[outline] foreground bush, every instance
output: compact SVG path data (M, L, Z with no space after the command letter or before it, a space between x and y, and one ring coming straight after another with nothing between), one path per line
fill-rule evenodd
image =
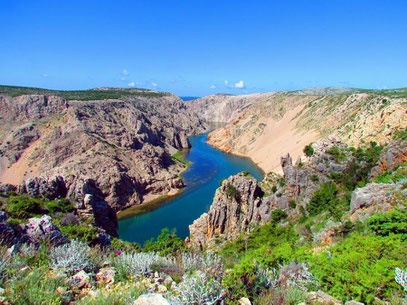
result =
M51 264L54 269L62 269L66 272L72 274L84 270L88 272L92 269L92 264L89 258L89 254L90 248L85 244L79 241L75 240L71 240L70 242L64 245L57 247L51 249L50 257L51 259Z

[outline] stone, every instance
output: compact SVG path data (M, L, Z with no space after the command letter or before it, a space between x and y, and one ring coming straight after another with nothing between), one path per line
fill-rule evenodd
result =
M338 300L328 294L321 291L317 291L319 292L311 292L307 294L307 298L312 302L318 302L319 304L334 305L342 305L342 303Z
M96 275L96 277L97 281L102 282L106 284L113 284L114 282L114 278L116 273L115 269L111 268L103 268L99 270L99 271Z
M154 293L150 294L145 294L140 296L133 304L134 305L170 305L170 301L169 303L161 294L157 294Z
M240 299L239 298L238 305L250 305L252 304L250 300L248 298L244 297Z
M28 240L33 243L40 243L45 240L49 241L54 245L59 245L65 243L67 240L66 236L63 236L61 232L57 226L53 225L52 218L48 215L44 215L40 218L30 218L27 223L24 227L24 232Z
M355 189L352 194L352 198L350 204L351 211L350 212L350 219L353 221L359 220L363 220L368 217L378 212L385 212L389 210L393 207L394 203L394 193L401 191L402 187L402 183L394 184L370 183L364 187Z
M157 292L161 294L163 294L167 292L168 291L167 287L163 285L159 285L157 288Z
M81 271L77 273L70 278L70 281L71 285L75 287L80 289L85 287L88 286L90 280L90 276L83 270L81 270Z
M349 301L344 304L346 305L364 305L364 303L359 302L355 301L351 300L353 301Z

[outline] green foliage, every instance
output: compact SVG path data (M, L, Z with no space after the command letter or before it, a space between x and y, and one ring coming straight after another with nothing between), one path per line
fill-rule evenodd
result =
M110 247L111 251L116 252L116 251L127 252L137 252L142 250L139 244L134 242L130 242L121 240L117 238L113 238L111 241L111 245Z
M219 186L222 186L223 182L227 179L224 178L219 181Z
M407 129L399 129L394 132L394 139L399 140L406 140L407 138Z
M390 297L391 291L400 289L394 280L394 271L395 267L403 267L407 262L407 244L399 238L395 236L386 237L353 233L352 235L340 243L326 251L311 257L311 272L319 279L323 290L341 300L348 300L352 299L369 304L373 304L375 297L383 298Z
M240 195L239 191L230 183L228 183L226 187L225 192L228 197L238 199Z
M111 88L101 89L79 90L66 91L64 90L49 90L45 89L28 87L6 86L0 85L0 95L4 95L13 97L22 95L31 94L37 94L57 96L69 100L93 100L116 99L130 97L137 97L141 96L148 97L161 97L167 95L167 93L159 92L155 92L145 89L133 89Z
M225 287L227 291L228 295L231 300L237 300L244 296L248 296L252 295L257 290L258 286L257 278L255 274L256 267L253 262L247 260L235 266L225 277L222 282L223 287Z
M314 150L312 144L313 143L306 145L303 150L304 154L309 157L310 157L314 154Z
M289 202L289 206L291 209L295 209L296 208L296 204L295 200L290 200Z
M272 189L271 189L274 194L277 190L277 186L275 185L273 185Z
M407 162L403 164L399 165L393 169L389 171L390 170L385 171L378 176L376 177L374 181L378 183L395 183L407 178Z
M0 206L4 206L4 209L9 213L11 218L21 219L27 219L31 217L38 217L44 214L54 214L59 212L63 213L67 213L73 211L73 205L66 199L51 200L36 198L29 197L26 193L22 195L14 195L4 198L0 200Z
M319 178L318 175L314 175L316 174L310 176L310 180L314 182L319 182Z
M144 243L143 251L148 252L157 252L163 255L174 254L181 251L185 249L184 245L183 240L176 235L176 230L174 229L170 232L169 228L164 228L159 235L155 241L154 238L152 238Z
M338 204L338 200L337 196L338 192L336 185L331 182L329 183L323 183L320 189L315 192L308 205L307 208L308 213L312 216L314 216L329 209L329 208L334 206Z
M38 268L31 271L27 271L10 280L6 284L7 298L11 303L16 305L35 304L45 304L56 305L69 303L69 298L56 292L58 287L68 287L68 283L63 278L53 277L49 276L49 268Z
M331 155L335 158L336 162L340 162L345 160L346 159L346 155L343 150L336 146L334 146L325 152Z
M271 217L272 221L277 222L281 221L283 219L287 218L287 216L288 216L286 212L280 209L276 209L272 211Z
M135 299L136 299L142 294L141 290L136 287L132 286L132 287L125 289L119 289L111 290L107 292L102 289L98 291L95 297L90 296L86 296L79 301L78 304L83 305L122 305L133 304Z
M388 212L377 214L371 217L367 221L367 226L377 235L384 236L388 236L391 234L401 235L400 236L403 240L407 240L407 209L395 208Z
M73 240L71 239L76 239L89 244L95 240L98 229L92 225L88 226L84 225L76 225L72 224L70 225L64 226L60 226L60 229L62 233L68 237L68 239Z

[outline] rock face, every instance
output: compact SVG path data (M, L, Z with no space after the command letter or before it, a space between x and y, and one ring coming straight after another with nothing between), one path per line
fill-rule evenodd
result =
M223 151L252 158L265 172L274 171L279 171L279 156L290 153L294 160L303 155L303 149L305 145L331 135L335 135L348 145L357 146L364 142L375 141L381 144L387 143L391 137L391 131L396 128L406 128L407 124L406 106L405 99L392 99L364 93L354 94L350 92L339 94L316 94L308 95L304 92L280 92L270 95L260 96L254 103L248 102L244 105L240 105L240 110L235 110L233 118L227 125L209 134L208 139L209 144ZM224 97L224 103L219 95L216 105L229 102L230 97ZM205 108L200 113L207 111L211 114L207 116L216 117L215 111L210 111ZM253 99L249 96L244 96L248 101ZM192 107L197 107L198 99Z
M399 198L407 198L407 189L403 189L402 183L391 184L371 183L364 187L356 189L353 193L350 205L351 209L350 214L351 221L362 220L379 212L385 212L402 203L397 200L397 194L400 194Z
M230 122L239 116L245 108L260 101L263 101L276 94L272 92L270 93L265 93L246 95L236 95L219 94L208 96L187 102L188 109L189 109L198 114L200 118L204 119L209 122L224 123Z
M169 93L161 96L145 96L131 95L121 100L68 101L56 96L30 95L14 97L0 96L0 158L0 182L4 184L19 185L18 190L34 196L46 194L49 198L68 197L78 202L82 202L86 194L103 198L107 204L117 211L142 202L144 197L149 194L166 194L173 189L182 188L184 184L178 175L186 166L172 159L170 155L178 150L190 147L187 136L205 131L207 126L198 116L187 109L184 102Z
M371 172L371 179L377 176L386 170L390 170L394 168L398 165L407 162L407 140L400 139L396 141L392 141L389 145L387 149L382 152L377 166L374 167Z
M263 192L254 178L238 174L223 181L221 187L216 191L213 203L210 208L209 212L204 214L199 218L189 227L190 231L190 239L193 244L201 248L205 247L208 240L215 236L223 236L229 240L247 229L249 225L255 225L270 220L270 211L269 207L262 203L261 199L263 195Z
M366 165L354 156L352 150L347 150L347 145L335 138L331 137L327 139L321 139L312 145L314 152L304 164L299 158L294 165L290 153L280 159L283 176L273 173L267 174L259 184L255 179L242 173L230 177L223 182L216 192L211 206L208 212L202 215L189 227L190 233L189 241L194 248L212 247L226 240L233 240L242 233L250 231L255 226L273 221L280 221L278 214L282 215L281 211L277 211L274 218L273 211L282 210L287 217L292 219L307 211L307 207L316 191L321 188L321 184L333 181L331 175L334 171L337 175L356 163L359 168ZM401 191L401 184L397 186L380 184L370 184L366 187L355 191L352 200L352 211L356 219L361 214L370 214L378 210L389 210L394 203L392 195L397 191ZM342 157L337 159L330 152L333 147L342 148Z

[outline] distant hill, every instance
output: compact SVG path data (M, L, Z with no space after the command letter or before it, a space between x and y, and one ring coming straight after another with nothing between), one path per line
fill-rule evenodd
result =
M159 97L169 95L169 93L155 91L146 89L134 88L107 88L107 87L83 90L53 90L38 88L28 87L10 86L0 85L0 95L3 95L13 97L24 95L30 95L34 94L39 95L48 95L57 96L69 100L94 100L117 99L135 96L140 97L140 96L151 97Z

